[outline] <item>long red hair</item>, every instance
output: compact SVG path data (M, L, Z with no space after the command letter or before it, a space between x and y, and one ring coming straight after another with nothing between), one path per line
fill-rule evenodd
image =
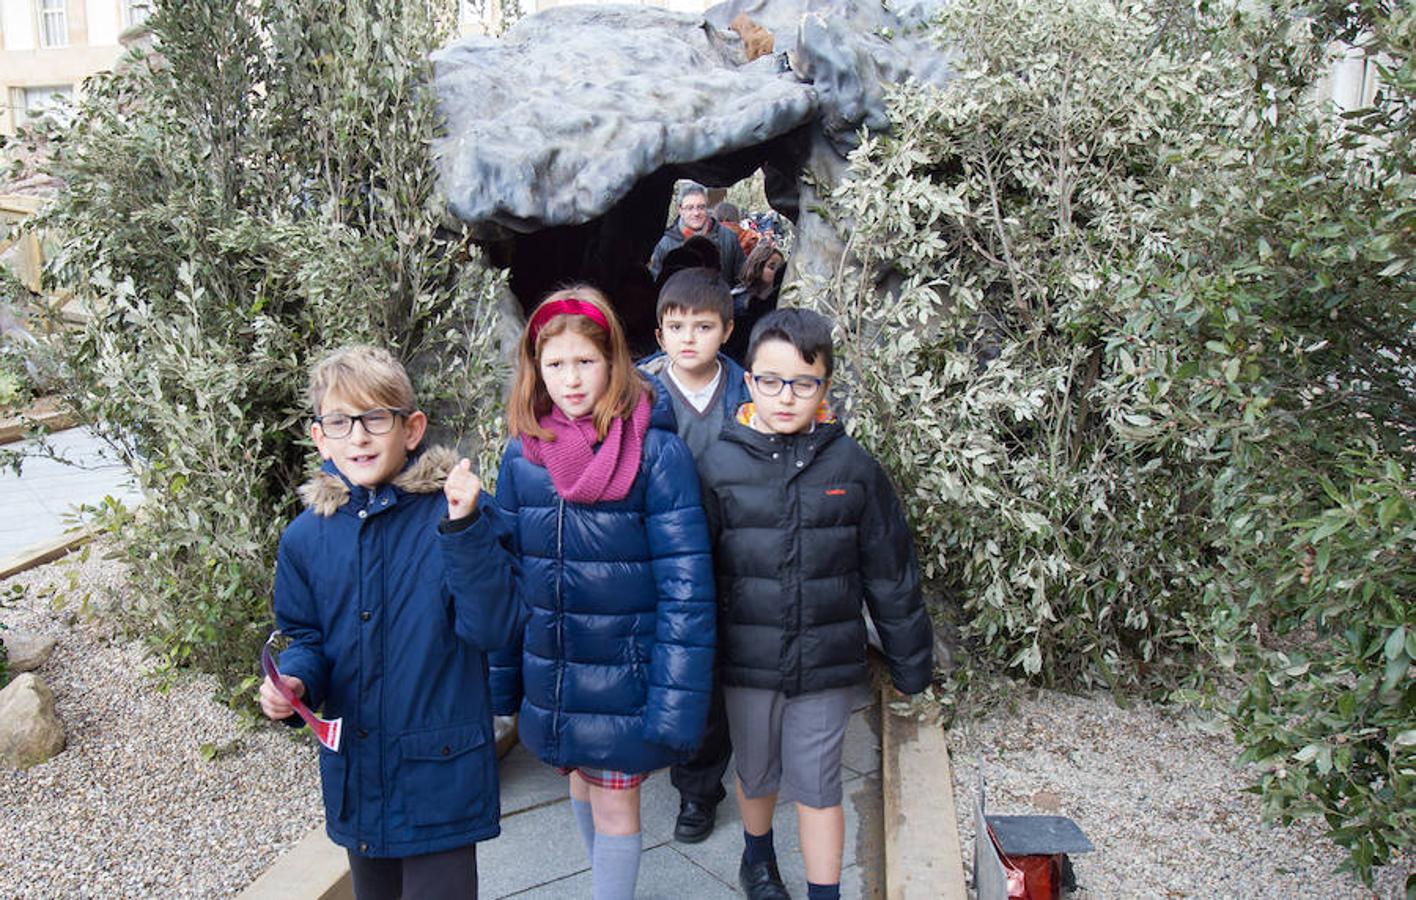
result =
M606 390L594 405L593 418L599 439L603 440L615 418L628 418L641 398L652 390L634 365L621 323L603 293L589 285L577 284L547 295L531 315L519 341L516 376L507 408L508 429L511 436L552 440L554 435L539 424L539 419L551 412L552 402L539 370L539 355L546 341L559 334L573 332L588 338L608 361L610 372ZM587 316L570 314L557 315L547 320L533 336L529 325L547 304L564 300L578 300L595 306L604 316L608 328L604 328Z

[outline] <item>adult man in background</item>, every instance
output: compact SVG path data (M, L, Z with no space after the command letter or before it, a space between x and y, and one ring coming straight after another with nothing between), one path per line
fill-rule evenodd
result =
M735 284L745 259L736 235L722 225L710 214L706 187L694 182L688 182L680 188L678 200L678 217L667 228L654 249L649 266L651 274L658 279L665 254L682 245L690 236L701 235L714 241L721 253L720 275L729 286Z

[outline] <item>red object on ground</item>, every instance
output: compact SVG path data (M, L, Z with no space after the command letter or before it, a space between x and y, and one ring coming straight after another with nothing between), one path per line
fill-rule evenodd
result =
M1007 874L1008 900L1059 900L1061 893L1061 867L1060 854L1040 855L1009 856L1004 852L991 825L988 833Z
M1023 872L1025 889L1023 896L1027 900L1057 900L1060 896L1060 867L1057 857L1053 855L1033 855L1011 858L1011 863Z

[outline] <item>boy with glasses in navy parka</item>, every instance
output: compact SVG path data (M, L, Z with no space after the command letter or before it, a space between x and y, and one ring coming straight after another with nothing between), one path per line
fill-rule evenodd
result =
M313 367L309 392L316 416L310 433L325 462L320 472L299 491L307 508L284 530L278 550L274 603L277 625L290 642L279 658L280 678L291 693L328 717L344 719L339 751L318 749L328 836L347 850L356 898L477 897L476 843L499 834L499 788L486 654L513 641L522 627L509 557L499 541L511 531L469 466L447 449L420 447L427 426L404 368L385 350L355 345L338 351ZM262 710L269 718L299 724L290 705L267 676L259 691Z
M830 321L810 310L778 309L757 322L748 344L746 381L751 398L698 460L712 543L719 603L719 661L736 768L745 844L739 879L751 900L788 898L778 869L772 839L772 816L779 792L795 801L810 900L838 898L844 835L840 768L843 738L851 712L853 688L867 680L865 603L879 632L894 687L906 695L923 691L932 678L932 627L922 602L913 542L894 490L881 466L843 431L824 404L833 363Z

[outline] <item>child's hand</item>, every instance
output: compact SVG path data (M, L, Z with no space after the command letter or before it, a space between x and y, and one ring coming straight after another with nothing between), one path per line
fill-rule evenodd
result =
M268 718L278 721L285 719L294 714L294 707L283 697L268 676L263 681L259 691L259 698L261 710ZM303 698L306 689L301 679L290 675L282 675L281 678L286 687L298 698Z
M464 457L449 473L445 482L444 491L448 501L448 519L458 520L466 517L474 511L482 486L480 478L471 471L471 462Z

